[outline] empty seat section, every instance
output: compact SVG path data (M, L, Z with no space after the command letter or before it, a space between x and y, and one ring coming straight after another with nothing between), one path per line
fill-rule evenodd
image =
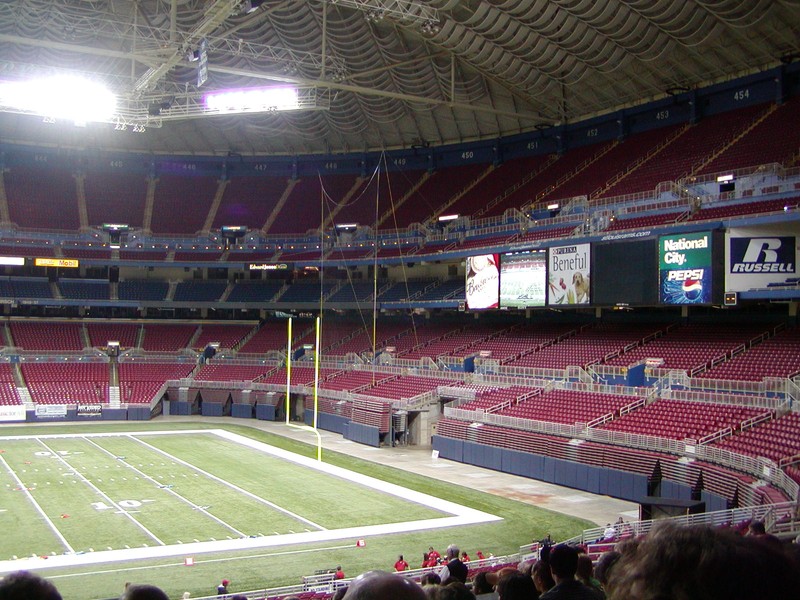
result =
M714 366L699 376L703 377L721 379L760 381L765 377L776 377L780 378L793 377L800 373L800 328L794 328L777 333L774 337L767 339L751 347L727 361Z
M675 439L691 439L698 440L706 436L729 428L737 430L744 421L765 414L765 410L732 405L692 402L668 399L659 399L644 407L635 410L600 426L600 429Z
M506 197L519 186L549 158L545 154L531 157L514 158L503 162L494 169L449 208L447 212L453 214L481 216L490 216L501 214L508 206L505 202Z
M742 322L734 324L709 323L692 323L670 328L662 336L653 338L645 344L630 350L618 357L606 361L609 365L626 366L650 358L663 359L663 368L668 368L690 370L704 368L715 359L732 351L768 328L764 325Z
M204 364L194 378L197 381L253 381L258 379L271 371L275 367L264 365L242 365L226 364L225 361L218 361L211 364Z
M693 166L740 133L759 114L766 109L762 104L706 117L702 119L648 160L644 162L624 178L603 193L603 198L632 193L653 191L661 181L673 181L687 175Z
M285 354L287 345L288 327L286 319L278 321L266 321L259 327L258 331L243 344L239 350L239 354L264 354L270 351L280 351ZM308 326L308 322L301 322L295 321L293 324L293 337L296 338L303 333Z
M319 227L322 220L322 196L326 196L324 215L329 215L330 207L343 200L356 183L356 175L339 175L327 174L320 177L316 174L310 175L301 178L295 185L277 217L271 224L267 233L303 233L311 228Z
M41 298L45 299L54 297L50 284L46 278L23 278L11 277L9 281L14 298Z
M778 418L766 421L741 431L736 431L733 435L721 439L712 444L716 447L751 456L761 456L779 463L783 459L794 457L800 454L800 413L790 412Z
M797 152L797 141L800 137L800 102L796 96L787 100L756 126L702 169L699 173L714 173L762 164L773 163L783 164Z
M160 301L165 300L169 290L169 284L167 281L130 279L119 282L118 287L118 295L120 300Z
M186 324L147 324L144 329L144 333L142 343L142 349L146 351L157 352L176 352L182 349L189 347L190 341L197 330L197 326Z
M108 281L98 281L70 279L61 279L58 283L59 290L64 298L82 300L87 299L110 300L110 289Z
M610 413L618 413L619 409L635 401L636 397L607 394L602 394L565 390L553 390L548 392L532 396L510 406L497 413L501 415L533 420L568 424L579 423L587 423Z
M88 323L86 327L92 347L105 347L109 341L118 341L122 350L133 348L136 346L136 340L139 329L138 325L131 323Z
M13 405L18 405L22 403L18 393L13 371L14 367L8 363L0 363L0 405L6 406Z
M462 165L460 166L442 168L432 173L428 179L412 193L404 203L395 209L392 219L384 223L382 227L395 228L404 228L413 223L424 223L427 219L440 215L440 208L465 186L467 182L474 180L488 165Z
M376 200L378 218L388 215L386 219L381 223L380 227L390 229L395 228L393 213L394 207L398 206L402 199L423 176L425 172L418 170L393 170L385 171L382 166L381 172L375 175L370 174L358 190L341 209L335 217L335 224L348 223L358 223L362 225L374 225L376 217Z
M138 228L143 226L148 183L145 173L120 168L113 171L90 170L87 174L84 184L88 221L93 224L110 223L124 224Z
M193 344L194 348L198 350L202 350L210 343L218 342L221 349L234 349L244 337L255 328L250 325L233 325L211 324L202 324L198 335Z
M240 280L236 282L227 299L228 302L271 302L284 286L285 282L280 280L273 281L269 280Z
M174 362L120 362L118 369L120 393L120 402L125 403L150 403L166 381L183 379L190 375L195 365L193 361L180 363Z
M109 365L106 363L90 363L86 362L54 363L40 362L42 363L22 363L21 372L32 399L35 403L44 404L108 403Z
M174 297L174 301L205 302L216 302L221 298L228 285L227 280L186 280L178 283L175 289Z
M198 175L191 176L160 173L155 188L151 227L153 233L194 234L202 229L217 191L217 181L215 177Z
M230 179L225 189L220 206L214 218L213 228L217 230L223 225L243 225L252 230L259 230L264 226L281 197L286 191L290 176L272 175L243 175L235 174Z
M31 228L78 231L80 225L76 184L71 169L48 163L46 166L15 165L4 173L4 178L10 220L18 226Z
M82 327L79 323L61 322L12 321L9 326L15 346L25 350L44 351L65 351L74 352L81 351L84 346L81 331Z

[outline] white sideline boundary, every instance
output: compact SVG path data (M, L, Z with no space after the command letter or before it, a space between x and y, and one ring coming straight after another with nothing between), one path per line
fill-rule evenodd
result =
M212 434L247 447L293 463L417 503L450 515L446 517L376 525L279 535L159 546L101 551L80 554L72 553L46 557L28 557L12 560L0 561L0 575L25 568L39 570L90 565L124 561L154 559L219 552L260 549L288 545L368 538L375 536L494 522L503 518L452 502L306 457L221 429L202 429L198 430L57 434L49 434L25 436L1 436L0 440L15 440L139 436L199 434Z

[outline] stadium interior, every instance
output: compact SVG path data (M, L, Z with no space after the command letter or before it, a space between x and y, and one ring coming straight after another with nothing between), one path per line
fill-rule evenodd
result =
M9 423L96 419L146 421L168 414L304 422L375 448L400 445L428 446L444 458L640 503L648 516L758 509L773 533L792 538L800 532L800 323L800 70L796 5L776 3L757 27L777 27L771 41L734 32L733 16L714 25L730 44L700 60L687 40L701 37L695 2L670 46L675 58L650 57L670 74L633 73L665 32L651 22L639 47L599 48L595 64L585 54L592 45L566 51L550 38L537 65L503 38L490 43L506 58L483 66L493 24L526 3L399 2L407 14L372 14L385 3L332 1L242 10L240 2L209 2L196 20L182 2L172 25L188 45L208 38L211 85L235 87L264 55L255 40L305 51L291 71L284 57L269 59L287 82L314 80L330 108L306 114L180 118L181 96L172 92L194 78L196 67L183 60L186 44L137 75L150 86L144 102L173 98L142 122L115 123L142 132L95 130L92 125L62 129L19 111L0 111L0 417ZM11 25L27 4L18 0L0 6L0 42L8 77L28 72L20 53L31 50L41 65L51 65L60 51L87 61L117 60L109 45L92 57L88 30L109 36L109 16L83 24L80 2L41 2L41 14L23 17L78 28L67 41L32 41ZM438 11L419 50L397 51L420 74L416 94L410 81L367 83L370 49L389 52L389 23L401 48L426 10ZM300 35L321 13L330 17L330 49ZM153 32L170 27L162 8L145 18ZM229 42L240 34L246 68L237 69ZM551 49L566 71L549 73L545 61ZM621 66L602 78L599 63L618 60ZM338 37L365 29L371 34L358 43ZM534 27L528 14L514 19L514 28ZM374 76L398 79L395 66ZM520 89L540 82L541 96ZM289 10L298 10L295 25L287 26ZM702 38L704 50L719 42Z

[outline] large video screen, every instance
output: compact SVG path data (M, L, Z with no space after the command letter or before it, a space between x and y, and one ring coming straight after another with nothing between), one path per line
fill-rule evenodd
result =
M546 279L547 261L545 250L531 250L527 251L504 253L501 258L500 273L500 308L516 308L541 307L545 305L547 283Z
M470 310L479 310L499 308L499 285L500 279L499 262L499 254L484 254L467 258L466 265L466 307Z
M591 300L590 287L590 244L575 244L575 245L555 247L550 248L549 255L548 284L548 305L564 305L589 304Z
M656 239L600 243L592 246L593 304L601 306L649 306L658 304L658 260Z
M659 237L660 302L666 304L707 304L712 302L713 262L711 231Z

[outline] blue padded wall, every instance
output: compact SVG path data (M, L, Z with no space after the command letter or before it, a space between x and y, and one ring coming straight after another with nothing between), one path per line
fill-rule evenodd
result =
M255 413L256 419L260 420L275 421L275 406L268 404L257 404L255 408Z

